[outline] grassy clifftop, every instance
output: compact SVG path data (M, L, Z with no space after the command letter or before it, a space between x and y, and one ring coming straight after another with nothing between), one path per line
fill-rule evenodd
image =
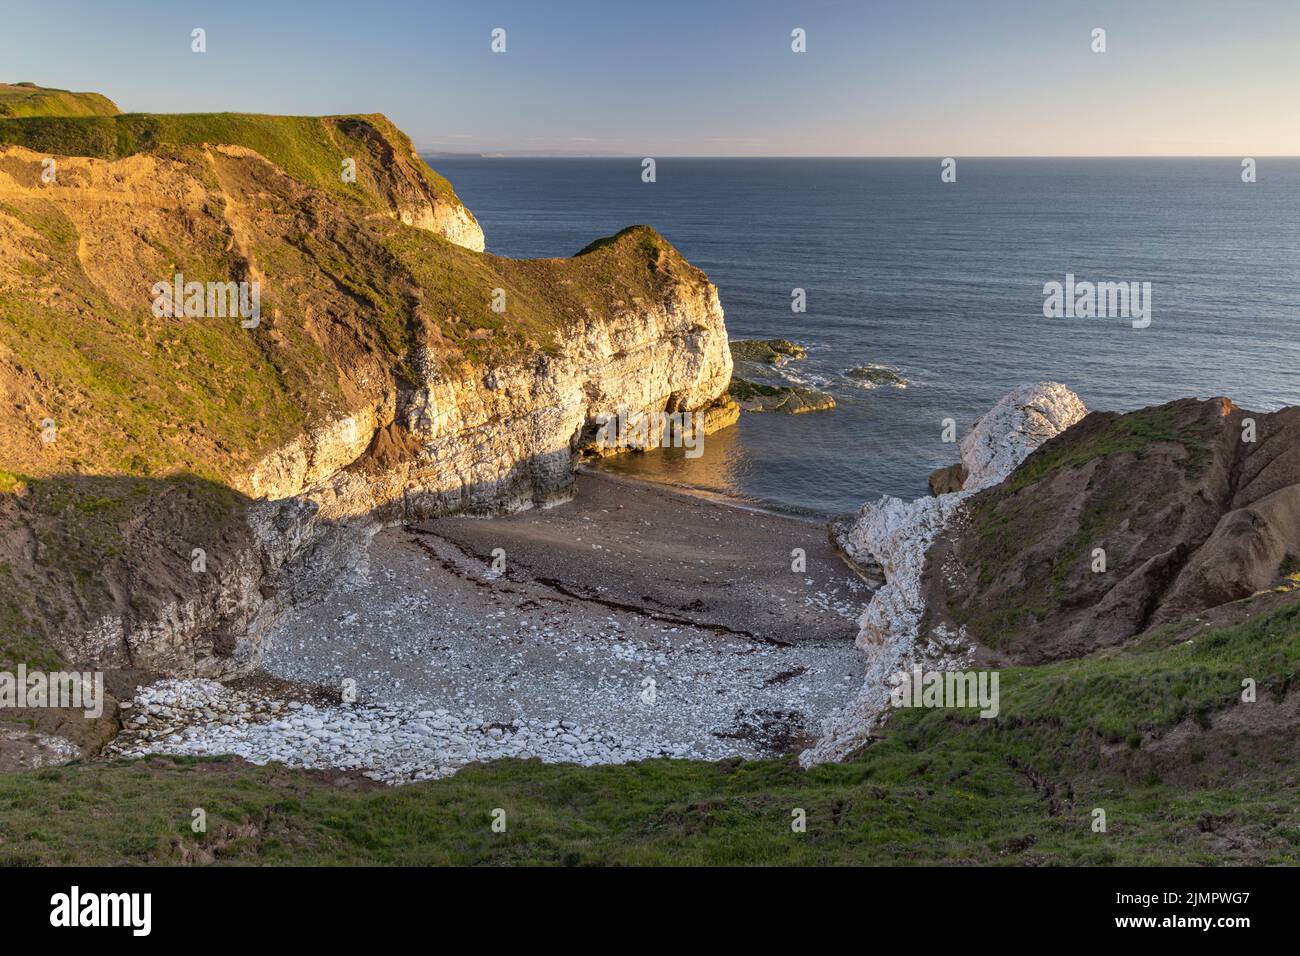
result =
M409 138L382 115L303 117L232 113L194 114L116 114L115 107L110 113L15 113L18 118L0 123L0 145L16 145L52 155L113 159L175 147L217 144L240 146L258 152L298 181L350 202L360 198L375 208L386 208L391 200L384 185L393 177L393 164L417 177L435 199L462 206L450 183L416 156ZM352 157L358 165L356 184L343 181L341 162Z
M43 88L31 83L24 82L15 84L0 83L0 118L21 117L57 117L112 116L118 114L118 107L110 100L101 94L88 92L73 92L59 89Z

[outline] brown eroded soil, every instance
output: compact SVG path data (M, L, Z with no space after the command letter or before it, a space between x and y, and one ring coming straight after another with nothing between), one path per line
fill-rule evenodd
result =
M1077 657L1276 586L1288 586L1300 566L1300 408L1266 414L1249 412L1224 399L1187 399L1128 414L1094 413L1038 449L1006 481L970 499L930 552L925 577L929 625L963 626L987 654L1015 662L1035 663ZM1255 440L1247 442L1248 420L1254 420Z

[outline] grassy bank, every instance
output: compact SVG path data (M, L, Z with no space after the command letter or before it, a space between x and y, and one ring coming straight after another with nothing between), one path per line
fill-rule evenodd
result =
M438 199L461 205L450 183L416 157L409 138L382 115L314 117L232 113L198 114L20 115L0 122L0 145L17 145L55 155L117 159L137 154L207 144L237 145L255 151L305 185L320 189L348 203L360 198L376 209L387 208L375 181L386 174L376 166L381 163L394 163L411 168ZM359 164L356 183L345 183L341 176L341 161L349 156ZM368 176L367 166L376 167Z
M0 83L0 118L16 118L42 116L111 116L119 113L116 105L106 97L98 93L78 92L40 87L30 83Z

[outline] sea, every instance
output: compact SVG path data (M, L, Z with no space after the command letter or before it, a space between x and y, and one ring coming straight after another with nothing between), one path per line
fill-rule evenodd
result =
M738 426L708 436L698 459L672 449L610 459L602 468L817 518L846 513L881 495L925 495L928 473L957 460L956 446L944 440L944 420L957 422L958 435L1013 386L1045 380L1065 383L1093 410L1131 410L1188 396L1225 396L1252 410L1267 411L1300 402L1300 158L1253 157L1255 182L1243 182L1243 158L957 158L954 181L943 181L941 158L656 158L654 182L644 182L642 159L430 157L482 224L489 253L516 258L570 256L593 240L635 223L652 225L717 285L731 339L784 337L807 347L807 358L780 366L778 375L835 396L835 409L804 414L744 413ZM1132 316L1044 316L1045 286L1081 282L1150 283L1150 325L1135 329ZM803 290L805 311L794 310L796 290Z

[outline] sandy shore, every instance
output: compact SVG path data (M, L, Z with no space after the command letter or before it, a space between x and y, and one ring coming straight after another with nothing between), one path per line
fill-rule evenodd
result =
M372 541L369 567L287 618L273 636L264 671L272 677L330 688L356 687L355 705L316 705L305 718L251 697L226 700L218 687L195 691L214 728L186 736L184 686L167 698L165 739L149 720L119 746L188 752L236 752L251 759L367 769L390 781L443 775L470 761L513 755L601 764L658 755L709 758L796 752L809 744L823 719L846 702L862 680L861 655L852 644L869 589L832 550L823 525L719 503L658 486L594 474L581 474L573 501L496 519L452 518L385 530ZM806 569L793 572L791 551L805 551ZM237 734L221 718L226 711L242 715ZM504 571L493 570L493 549L504 550Z
M830 545L825 525L753 509L727 506L716 500L653 484L596 473L579 474L575 499L562 505L489 520L459 517L423 523L416 530L437 536L488 563L497 547L505 551L505 578L545 584L563 592L679 622L730 632L776 644L819 642L836 644L857 634L853 623L866 601L867 590ZM803 571L792 571L793 551L801 548L806 558Z

